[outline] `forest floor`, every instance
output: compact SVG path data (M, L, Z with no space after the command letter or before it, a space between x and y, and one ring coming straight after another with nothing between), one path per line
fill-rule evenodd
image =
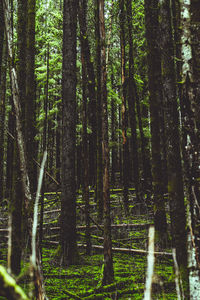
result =
M77 204L78 204L77 221L78 242L79 250L79 264L65 268L61 267L60 253L58 244L60 205L60 193L45 193L44 212L42 262L46 292L49 299L137 299L135 300L143 299L146 275L147 257L148 231L149 225L153 223L151 206L147 207L146 203L137 203L133 190L129 190L129 198L130 216L124 215L122 190L116 189L111 191L111 209L114 270L115 282L108 286L101 287L103 257L102 253L103 237L101 230L91 223L91 229L92 253L89 257L85 254L84 213L84 206L81 195L78 195ZM173 260L169 249L164 249L165 253L156 256L152 299L177 299L175 284L175 276L173 268ZM6 258L7 248L4 237L0 240L1 248L0 264L6 265ZM90 193L90 199L91 216L96 222L96 205L93 200L93 193ZM0 229L5 228L6 215L1 212L0 225ZM20 284L23 289L27 290L28 280L24 279ZM22 273L27 269L28 261L22 265ZM3 230L0 235L3 237Z

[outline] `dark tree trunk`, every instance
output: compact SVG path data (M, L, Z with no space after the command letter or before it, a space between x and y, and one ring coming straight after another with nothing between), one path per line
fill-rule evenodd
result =
M116 120L117 106L114 97L112 98L111 107L111 128L112 146L112 158L111 175L111 183L114 188L115 185L116 178L117 164L117 143L116 128L117 130L116 124ZM112 88L114 91L114 76L113 71L112 69L111 80Z
M27 159L29 176L30 178L31 192L34 193L36 192L37 180L37 169L35 164L33 158L36 158L36 146L35 137L36 133L35 122L35 113L36 109L35 94L35 4L35 0L28 0L27 5L28 5L27 10L28 14L27 15L27 45L26 68L26 95L25 128L25 135L26 141Z
M99 10L99 0L96 0L96 11L95 9L96 15L96 64L97 92L97 104L96 108L97 114L97 167L96 188L96 198L98 210L98 218L99 222L102 222L103 216L103 174L102 153L102 107L101 86L101 51L100 30L100 26L99 19L100 21Z
M102 114L102 143L103 173L103 197L104 229L104 269L102 283L106 285L111 283L114 279L113 263L112 256L112 250L111 229L110 206L109 181L109 157L108 134L108 123L107 100L107 93L106 82L107 78L106 69L106 60L105 37L105 31L104 8L104 0L99 0L98 6L99 12L99 24L100 46L100 58L101 74L100 72L101 80L101 101L103 109Z
M126 100L127 96L127 87L125 83L126 81L126 68L125 37L125 17L124 4L124 0L121 0L120 3L120 36L121 58L121 73L122 95L122 136L123 140L122 153L122 161L123 167L122 171L123 177L123 196L124 206L126 214L128 213L128 191L130 175L129 172L129 151L127 135L128 121L128 113Z
M88 90L89 101L88 112L88 117L89 125L91 126L92 132L89 136L89 177L90 185L95 185L96 179L96 171L97 149L97 118L96 109L97 105L96 100L96 90L95 92L96 85L95 78L94 65L91 59L91 53L90 48L87 31L87 19L86 21L87 13L87 0L79 0L79 21L81 34L80 35L81 46L85 63L88 80L87 84Z
M18 56L17 69L19 81L19 95L21 104L22 112L22 125L23 131L25 134L25 108L27 104L26 101L26 83L25 85L26 79L26 60L27 40L27 35L26 37L27 29L27 0L18 0L18 16L17 37L17 48Z
M90 227L90 217L89 196L89 162L88 157L89 159L88 144L87 123L87 98L86 94L87 88L86 89L87 85L86 68L85 63L83 56L83 52L82 55L82 95L83 99L82 108L82 122L83 126L82 135L82 145L83 155L82 153L83 161L83 180L82 178L83 185L82 183L83 189L83 200L85 204L85 216L86 230L85 234L86 246L86 254L89 255L91 254L91 248Z
M10 264L10 268L12 273L16 275L19 275L21 268L22 242L22 214L23 192L21 179L20 166L18 151L16 141L14 141L13 163L12 182L12 188L11 199L9 208L11 216L11 241Z
M56 130L56 179L58 183L60 183L61 173L60 171L61 167L61 150L60 152L61 144L61 123L60 108L60 104L59 106L59 112L57 114L57 125L58 123Z
M64 0L63 17L63 70L62 93L63 102L62 109L62 185L61 208L61 236L60 234L63 263L65 265L69 265L75 263L77 259L77 250L76 217L76 191L75 168L75 152L76 130L76 43L77 13L77 0Z
M136 115L136 98L138 99L136 83L135 84L134 74L134 70L133 49L133 44L132 23L132 3L130 0L126 0L127 17L128 25L129 48L129 68L128 89L128 95L129 117L131 129L131 141L133 164L133 176L136 193L137 197L140 199L141 188L140 187L139 161L138 154L138 144L137 133L136 128L137 130Z
M188 282L187 259L187 244L186 221L186 214L184 202L183 179L181 161L179 127L180 127L177 101L176 78L176 74L174 58L174 49L171 21L170 0L164 0L160 6L160 25L162 57L162 71L163 88L164 102L165 124L166 136L168 137L165 142L166 143L167 163L168 185L168 194L170 206L171 223L172 231L172 243L176 250L176 255L183 282L186 295L189 296L188 291Z
M161 159L161 151L160 122L161 116L160 118L162 103L162 95L161 72L161 62L160 53L158 45L158 27L159 29L158 20L158 0L145 0L145 20L146 30L147 48L148 54L147 58L148 66L148 77L149 83L150 103L151 125L152 162L152 170L154 206L154 219L155 227L158 237L162 244L165 240L166 236L167 226L166 221L163 185L163 177Z
M1 0L0 7L0 86L1 84L1 72L2 62L3 52L4 36L5 27L4 20L3 4L3 3Z
M5 102L6 98L6 85L7 65L7 48L6 43L4 43L2 57L0 63L0 112L0 157L2 158L0 161L0 204L3 199L4 191L4 163L5 135L5 110L6 106Z

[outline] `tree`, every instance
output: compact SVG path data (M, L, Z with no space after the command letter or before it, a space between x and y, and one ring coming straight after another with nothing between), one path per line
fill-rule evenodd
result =
M95 0L95 27L96 49L96 69L97 91L97 104L96 108L97 114L97 165L96 186L96 198L98 210L98 218L99 222L102 222L103 216L103 174L102 153L102 107L101 86L101 47L100 26L99 5L99 0Z
M36 0L28 0L27 4L27 39L26 44L27 42L26 61L26 94L25 117L25 126L26 130L25 131L26 145L28 158L27 163L28 161L28 170L30 178L31 190L32 194L36 192L37 180L37 170L36 165L33 159L35 159L37 151L36 152L36 147L35 134L36 136L35 117L36 105L35 98L36 94L35 75L35 10ZM26 3L24 2L23 8L26 10ZM22 16L23 20L26 16ZM23 41L23 45L26 43ZM24 12L21 13L24 14Z
M82 103L82 122L83 126L82 133L82 149L83 155L82 153L83 163L83 170L84 168L82 181L83 183L83 198L85 205L85 216L86 230L85 234L86 238L86 254L90 255L91 253L91 249L90 228L90 215L89 194L89 160L88 162L89 157L88 144L87 123L87 98L86 94L87 88L87 84L86 69L85 62L83 56L83 52L82 55L82 98L83 96Z
M75 166L75 152L76 130L76 85L76 38L77 16L77 0L65 0L63 8L63 70L62 93L62 168L62 185L61 208L61 230L60 234L62 254L63 264L67 265L72 264L76 261L77 257L76 230L76 201Z
M80 28L80 37L81 47L86 67L86 71L88 79L87 82L89 102L88 111L88 121L92 131L89 135L89 174L89 181L91 185L96 185L96 171L97 167L96 163L97 159L97 116L96 111L97 105L96 97L97 99L96 91L96 81L94 68L94 64L92 60L89 39L88 35L87 14L88 9L87 4L88 1L84 0L79 0L79 7L78 12Z
M153 200L154 206L154 217L155 229L161 243L166 240L166 232L167 228L165 211L164 194L163 177L161 159L161 137L160 133L161 119L162 96L161 81L161 60L157 34L159 26L158 21L158 0L145 1L145 24L146 28L147 50L148 75L149 87L149 92L151 131L152 159Z
M176 78L176 74L174 56L174 48L172 30L171 23L172 25L170 6L170 0L164 0L160 5L160 38L161 42L162 64L163 96L164 94L164 110L166 134L167 138L166 142L168 185L168 194L170 207L170 211L172 231L172 243L176 250L177 261L179 266L185 291L185 295L188 295L188 282L187 259L187 252L186 219L186 215L184 202L183 179L180 148L180 143L179 128L180 128L177 99Z
M128 117L127 96L127 84L126 59L126 55L125 51L126 47L125 34L125 5L124 0L120 0L120 12L119 16L120 28L120 36L121 58L121 74L122 96L122 107L121 111L122 115L122 135L123 139L122 154L122 162L123 168L122 172L123 176L123 194L124 206L126 214L128 213L128 190L130 177L129 170L130 170L129 165L129 148L127 136L128 122Z
M113 282L114 276L112 254L111 226L110 211L110 203L109 180L109 155L108 136L108 123L107 100L107 94L106 81L107 77L106 70L106 59L105 36L105 31L104 8L104 0L98 0L99 20L99 25L100 47L100 67L101 74L100 72L101 101L103 109L102 112L102 147L103 169L103 198L104 230L104 269L102 283L105 284L109 284Z
M129 113L129 117L131 129L131 144L132 148L133 170L133 176L136 193L137 197L140 199L141 194L140 181L138 153L137 129L136 116L136 101L138 101L137 89L134 77L134 69L133 48L133 44L132 23L132 4L130 0L127 0L126 3L127 17L128 29L129 51L129 67L128 88L128 94L127 98L128 98Z
M7 52L6 43L4 42L5 38L5 33L4 35L5 30L4 19L3 7L3 3L1 1L0 6L0 157L4 157L4 135L5 115L5 103L6 85L6 81L7 61ZM2 201L3 197L3 183L4 179L3 168L3 159L1 159L0 164L0 202Z

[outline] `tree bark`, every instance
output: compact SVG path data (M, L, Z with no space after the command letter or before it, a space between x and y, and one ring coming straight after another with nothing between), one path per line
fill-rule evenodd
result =
M127 19L128 27L129 50L129 68L128 89L128 95L129 117L131 129L131 145L132 149L133 167L133 176L136 193L137 197L140 199L141 195L139 166L138 149L137 127L136 116L136 102L138 99L137 88L134 77L134 67L133 48L133 44L132 23L132 4L130 0L126 0Z
M163 177L161 159L161 146L160 125L161 116L160 118L162 103L161 67L160 51L158 45L158 36L157 34L159 26L158 23L158 0L145 0L145 24L146 28L147 50L148 73L149 87L150 99L149 97L150 105L151 131L152 159L152 173L153 183L154 221L155 225L156 235L161 244L165 243L166 237L167 225L166 220L165 209L163 185Z
M96 109L97 113L97 167L96 188L96 198L98 209L98 221L102 223L103 215L103 174L102 153L102 107L101 86L101 59L100 61L101 55L101 48L100 31L100 27L99 4L99 0L95 0L96 6L95 10L96 14L96 30L95 28L96 34L96 65L97 93L97 105Z
M89 124L91 127L92 132L89 136L89 177L90 185L95 185L96 179L96 171L97 149L97 115L96 111L97 105L97 97L95 89L96 87L94 67L91 56L90 46L88 38L87 19L87 0L79 0L79 21L81 34L80 35L81 47L83 52L83 56L85 61L87 75L88 79L87 84L89 100L88 112L88 116Z
M122 165L123 187L123 198L125 213L128 214L128 191L130 176L129 169L130 171L129 164L129 152L127 135L128 121L127 97L126 70L126 59L125 46L126 48L125 39L125 7L124 0L120 0L120 16L119 14L120 21L120 37L121 59L121 74L122 96L122 106L121 110L122 118L121 116L122 122L122 136L123 140L122 145Z
M27 15L27 45L26 68L26 95L25 118L25 128L26 128L25 132L27 155L27 164L30 180L30 185L32 194L36 192L37 182L37 170L36 165L33 160L33 158L36 158L36 144L35 137L36 133L35 116L36 107L35 96L36 91L35 80L35 10L36 0L28 0L27 5L28 5L27 10L28 14Z
M5 139L5 116L6 102L5 104L6 98L6 85L7 65L7 46L5 41L2 45L3 46L2 51L3 51L2 56L0 63L0 157L2 158L0 161L0 204L3 199L4 193L4 159Z
M82 55L82 95L83 99L82 108L82 122L83 126L82 135L82 143L83 155L82 153L83 161L83 180L82 178L83 184L83 200L85 204L85 216L86 230L85 234L86 244L86 254L89 255L91 254L91 247L90 226L90 215L89 194L89 164L88 157L89 159L88 144L87 123L87 102L86 89L87 85L86 70L85 62L83 56L83 52Z
M104 285L113 282L114 277L112 254L111 226L110 211L110 205L109 182L109 158L108 135L108 123L107 100L107 93L106 82L107 78L106 69L106 60L105 37L105 31L104 8L104 0L99 0L98 6L99 12L99 22L100 48L100 58L101 74L100 72L101 80L101 101L103 109L102 114L102 147L103 169L103 197L104 229L104 269L102 282Z
M160 34L162 61L162 75L163 85L164 105L165 127L167 139L166 141L167 159L168 187L168 195L169 199L172 233L172 240L173 246L176 250L176 256L180 271L184 288L186 299L188 296L188 282L187 259L187 244L186 221L186 214L184 202L183 179L183 175L181 161L180 143L179 128L180 128L179 119L177 99L176 78L176 74L174 58L175 53L174 48L172 30L171 26L172 22L171 18L170 1L168 0L160 1Z
M62 185L61 208L61 228L60 237L62 253L63 265L69 265L75 263L77 260L77 249L76 218L76 196L75 163L75 152L76 130L76 55L76 39L77 17L77 0L65 0L63 10L63 70L62 93L62 168Z

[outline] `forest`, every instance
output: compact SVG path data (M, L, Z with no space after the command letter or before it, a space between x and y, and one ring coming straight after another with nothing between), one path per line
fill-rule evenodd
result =
M0 299L16 300L75 299L161 299L200 300L200 6L198 0L0 0Z

